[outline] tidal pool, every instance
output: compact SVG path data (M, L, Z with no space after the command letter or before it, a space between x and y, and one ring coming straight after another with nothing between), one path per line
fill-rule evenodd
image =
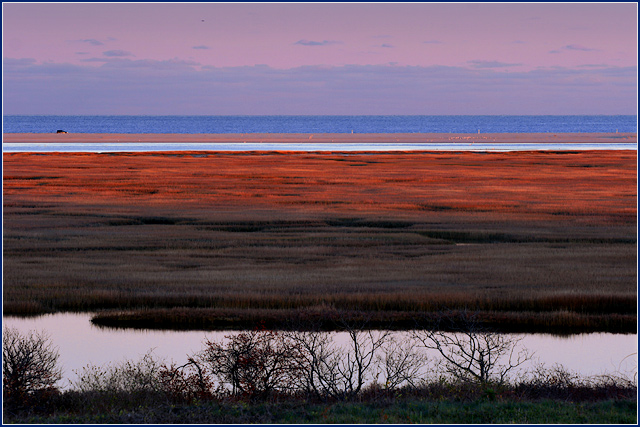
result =
M203 349L205 340L221 341L226 336L238 332L230 331L166 331L100 328L90 322L92 315L87 313L63 313L28 318L20 317L3 317L3 328L15 328L24 333L31 331L46 331L60 354L59 362L64 370L64 379L60 386L64 388L77 378L76 373L88 365L101 366L126 360L138 360L151 350L154 356L167 362L185 363L188 356ZM559 336L548 334L524 334L520 345L535 353L534 358L522 369L531 368L537 361L549 368L558 363L568 370L586 376L605 374L622 374L632 379L637 370L637 353L638 343L636 334L591 333L567 336ZM347 342L345 333L336 333L335 343ZM407 332L393 332L399 340L409 336Z

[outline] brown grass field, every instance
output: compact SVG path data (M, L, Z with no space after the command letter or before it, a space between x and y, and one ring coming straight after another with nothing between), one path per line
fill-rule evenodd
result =
M3 153L3 312L20 315L62 311L101 311L95 323L118 326L208 329L250 327L263 320L276 328L293 319L300 325L313 321L331 329L335 318L368 319L372 327L411 328L415 319L448 310L474 310L488 324L502 330L566 333L590 331L637 332L637 151L531 152L492 153L470 152L354 153L253 152L71 153Z

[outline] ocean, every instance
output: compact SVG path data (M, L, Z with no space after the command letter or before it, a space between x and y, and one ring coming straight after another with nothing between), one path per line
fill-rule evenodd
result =
M637 132L637 115L557 116L513 116L509 115L455 116L267 116L107 116L4 115L3 120L3 133L54 133L59 129L72 133L124 133L128 134L143 133L190 134L213 133L221 134L244 133L473 133L593 133Z

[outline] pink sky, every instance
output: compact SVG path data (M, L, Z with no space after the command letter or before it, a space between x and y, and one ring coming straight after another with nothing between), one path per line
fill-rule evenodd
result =
M637 72L637 3L450 4L415 3L289 4L143 3L137 4L3 3L3 97L4 114L251 114L636 114Z

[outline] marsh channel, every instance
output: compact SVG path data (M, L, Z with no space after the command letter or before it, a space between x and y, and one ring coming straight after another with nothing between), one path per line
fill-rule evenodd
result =
M59 313L32 317L3 316L3 328L15 328L24 334L30 331L46 332L60 355L59 362L65 373L60 388L67 388L81 370L88 365L105 366L128 360L137 361L150 352L156 358L169 364L173 362L180 364L185 363L188 357L202 350L206 340L219 342L240 331L180 331L117 329L94 326L91 322L92 313ZM637 354L638 342L637 334L590 333L561 336L549 334L523 334L514 336L522 339L518 345L534 353L534 357L519 369L522 374L539 363L548 368L559 364L571 372L586 376L606 374L622 375L632 379L637 373ZM339 346L347 345L348 340L345 332L328 332L335 335L334 342ZM410 337L410 332L392 332L398 340Z

